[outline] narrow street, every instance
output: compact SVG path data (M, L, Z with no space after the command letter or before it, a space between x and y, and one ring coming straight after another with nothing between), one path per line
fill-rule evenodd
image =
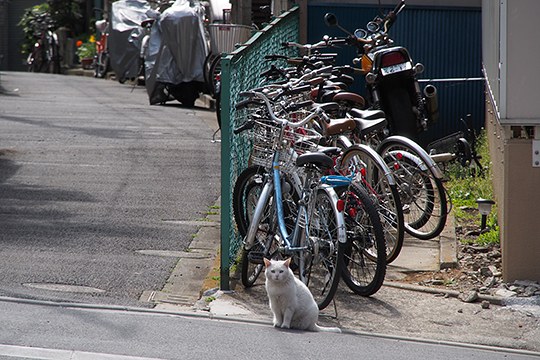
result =
M177 260L174 252L186 250L197 230L197 220L202 219L219 197L220 144L211 142L212 133L217 126L215 113L201 107L188 109L173 101L164 106L150 106L144 87L137 87L108 80L74 76L8 72L1 75L0 112L0 271L0 295L25 298L145 306L139 299L143 291L161 290Z

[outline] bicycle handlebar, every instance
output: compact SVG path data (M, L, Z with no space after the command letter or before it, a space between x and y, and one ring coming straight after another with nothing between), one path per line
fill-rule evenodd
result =
M286 119L278 118L276 114L272 111L272 106L268 97L264 93L255 91L246 91L239 93L239 96L254 98L255 97L261 100L265 103L270 119L275 122L283 126L289 126L295 128L303 126L316 117L324 114L324 110L320 107L316 106L313 112L300 121L298 122L292 122ZM243 126L239 127L242 128Z

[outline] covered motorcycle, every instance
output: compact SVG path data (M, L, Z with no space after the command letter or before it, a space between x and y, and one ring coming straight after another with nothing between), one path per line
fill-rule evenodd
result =
M204 89L204 62L208 52L203 24L204 8L198 3L192 4L187 0L177 0L174 4L163 12L157 21L152 25L149 44L145 59L146 88L149 96L150 104L163 103L173 98L188 106L193 106L195 101Z
M111 25L111 29L108 40L109 44L110 64L120 82L124 82L127 79L135 78L139 75L141 68L140 51L144 34L144 30L140 24L148 17L147 13L151 8L148 2L144 0L120 0L112 3Z

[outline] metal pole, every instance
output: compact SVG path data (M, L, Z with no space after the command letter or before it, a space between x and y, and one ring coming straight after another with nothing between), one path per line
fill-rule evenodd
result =
M230 81L231 77L230 70L230 57L223 57L221 61L221 123L221 234L221 247L220 254L221 258L220 267L220 286L221 290L226 291L230 290L229 275L229 265L231 221L231 189L230 158L231 154L230 149Z

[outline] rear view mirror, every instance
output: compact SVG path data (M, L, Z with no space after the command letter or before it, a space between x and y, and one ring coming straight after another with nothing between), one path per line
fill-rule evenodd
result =
M324 17L324 20L327 26L331 27L336 26L338 25L338 21L336 16L332 13L326 13Z

